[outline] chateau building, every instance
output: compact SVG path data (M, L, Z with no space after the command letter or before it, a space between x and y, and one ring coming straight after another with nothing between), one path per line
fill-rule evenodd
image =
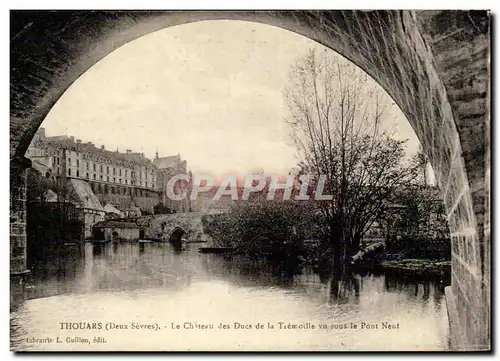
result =
M161 157L160 158L157 151L153 164L157 168L158 180L158 185L161 192L161 202L166 207L177 212L188 212L192 210L189 198L190 194L192 176L187 170L187 162L182 160L179 153L177 156ZM173 193L176 195L186 194L183 200L175 200L170 198L167 192L169 181L175 176L181 174L189 174L189 181L182 179L176 181L173 185Z
M82 180L88 183L103 205L109 203L128 214L138 208L151 214L155 205L166 198L164 185L168 182L170 175L178 171L186 172L186 161L180 161L180 156L159 158L158 153L154 163L141 153L136 153L128 150L124 153L117 151L106 150L104 146L98 147L90 142L84 142L71 136L46 136L44 128L40 128L29 147L26 156L32 160L45 165L48 170L46 176L51 176ZM190 207L183 204L169 203L170 208L178 212L188 212ZM181 183L177 187L188 187L188 185ZM166 161L171 159L176 161Z
M107 150L102 145L100 149L90 142L84 143L80 140L65 136L46 137L44 128L40 128L27 151L27 157L44 164L49 167L54 175L108 183L118 185L128 185L147 189L158 190L156 169L151 161L145 157L143 153L132 153L131 149L123 153Z

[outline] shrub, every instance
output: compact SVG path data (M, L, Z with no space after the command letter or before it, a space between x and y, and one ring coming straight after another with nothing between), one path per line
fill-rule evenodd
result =
M303 249L303 240L315 237L319 230L314 221L314 210L310 206L294 202L264 201L237 203L225 214L204 216L202 220L205 232L212 238L215 246L234 247L240 252L251 255L280 255L284 257L288 255L300 253Z

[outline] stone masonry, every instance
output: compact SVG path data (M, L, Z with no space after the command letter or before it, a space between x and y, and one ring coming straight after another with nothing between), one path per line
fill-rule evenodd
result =
M26 158L16 158L11 160L10 165L10 175L11 179L10 190L10 272L11 304L15 304L23 299L24 283L24 276L28 274L26 267L26 246L27 242L26 227L26 193L27 173L26 169L31 166L31 162Z

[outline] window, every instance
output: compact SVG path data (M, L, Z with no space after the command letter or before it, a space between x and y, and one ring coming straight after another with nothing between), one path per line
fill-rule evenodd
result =
M86 170L89 170L89 164L87 161L86 166Z
M77 167L79 167L79 159L76 160L77 164Z
M89 179L89 173L86 173L86 178Z
M56 158L54 155L53 160L54 165L56 162Z
M60 159L58 157L57 159L57 163L59 166L60 162Z
M113 181L113 183L116 183L116 178L114 176Z
M120 167L119 172L119 176L122 176L122 170Z
M68 176L71 176L71 169L68 169Z
M125 184L128 184L128 180L126 178L125 180Z
M103 170L103 165L100 165L100 171L102 174ZM102 178L102 177L101 176L101 178Z
M126 168L125 173L126 178L128 175L128 171Z
M104 176L100 175L100 179L102 182L103 178L103 177Z
M95 173L96 169L96 165L94 162L93 166L93 170Z
M79 177L79 171L77 168L76 172L76 176Z
M93 179L96 180L96 174L93 174Z
M113 167L113 175L117 174L116 173L116 169L117 168Z
M71 158L68 158L68 163L71 164Z
M106 169L106 173L109 174L109 166L107 166ZM109 177L108 176L108 178L109 178Z
M122 183L122 179L120 177L119 182L120 183Z
M108 175L107 177L107 182L109 182L109 178L110 179Z

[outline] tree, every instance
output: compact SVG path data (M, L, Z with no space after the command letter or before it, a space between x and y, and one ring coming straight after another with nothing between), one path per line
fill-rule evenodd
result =
M396 220L395 228L399 229L401 236L414 239L423 238L449 239L449 230L443 201L437 188L414 185L409 185L403 189L400 193L401 204L405 207L403 212Z
M169 208L163 204L164 203L160 201L157 205L155 205L153 210L153 214L168 214L172 213L170 208Z
M416 160L419 167L420 173L422 180L423 186L425 186L429 185L429 179L427 169L429 162L428 158L424 151L423 150L422 146L420 145L416 155Z
M203 222L205 232L211 237L216 245L235 248L240 252L253 256L258 256L274 254L283 254L283 250L289 250L296 247L300 247L302 241L308 239L315 239L318 232L314 218L315 214L306 204L290 201L278 201L259 199L255 199L247 202L240 202L233 204L228 212L224 214L212 215L204 217Z
M405 160L405 141L397 140L388 132L381 130L381 123L384 118L385 104L392 103L381 89L372 84L368 76L350 62L340 60L326 53L319 54L312 50L292 67L285 95L291 115L285 120L291 130L292 139L302 161L299 165L297 175L310 175L310 194L314 196L318 190L318 181L325 176L323 194L332 195L331 199L314 202L323 216L325 234L324 238L335 264L356 252L363 236L373 223L383 215L395 190L414 179L418 170L416 161Z
M67 179L61 178L56 178L49 176L44 177L39 171L31 168L28 172L27 177L27 203L35 201L44 203L51 190L57 197L57 201L63 203L68 203L79 204L80 200L76 192Z

